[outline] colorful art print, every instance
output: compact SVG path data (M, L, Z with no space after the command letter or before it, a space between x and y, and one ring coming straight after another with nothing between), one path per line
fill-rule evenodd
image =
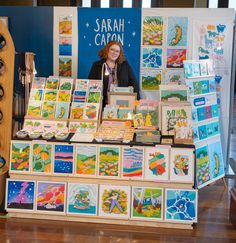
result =
M67 34L72 35L72 15L67 15L69 16L59 16L59 32L60 36L62 34Z
M171 148L170 153L170 181L183 182L193 182L194 178L194 149L180 148Z
M218 106L219 105L215 104L211 106L212 114L212 118L219 117L219 113Z
M69 115L69 110L70 104L67 102L58 102L56 103L56 107L55 118L58 119L67 119Z
M206 112L205 116L206 114L206 119L211 119L212 117L212 110L211 106L206 106L205 109L205 114Z
M146 147L145 150L145 180L160 180L160 181L164 180L168 180L169 174L169 148L155 147Z
M33 117L41 117L41 107L42 103L39 101L34 101L30 100L28 105L27 114L28 116Z
M180 85L185 83L184 78L184 71L181 69L177 70L179 69L173 70L170 69L166 70L164 77L165 75L165 84L176 84Z
M199 63L200 67L200 75L203 76L207 76L208 75L207 64L207 63L202 61L202 62Z
M120 218L129 218L130 216L130 187L128 186L118 186L104 185L100 185L99 190L99 216L109 217Z
M121 119L132 119L133 117L133 110L131 109L123 108L119 108L118 113L118 118Z
M30 92L30 98L28 99L35 101L41 101L43 99L43 95L44 91L43 89L34 89L32 88Z
M71 100L71 91L64 90L62 91L58 91L57 101L60 102L70 102Z
M86 96L87 92L85 91L75 90L73 94L73 98L72 102L84 102L82 103L86 102L86 98L87 94Z
M153 45L162 46L163 44L164 25L164 20L162 16L147 16L143 17L143 24L142 31L143 41L143 45Z
M88 89L89 83L90 81L87 79L76 79L75 88L75 90L86 91Z
M144 148L138 147L122 147L122 177L128 178L141 178L143 177L144 159Z
M200 140L206 139L208 136L207 129L206 125L202 125L198 127L199 136Z
M99 108L99 104L95 103L87 103L84 110L84 119L95 120L99 119L98 118Z
M215 79L210 79L209 82L209 89L210 91L208 92L216 92L216 80L218 80L219 75L218 77L216 76L215 75Z
M193 63L192 62L184 61L183 60L184 66L184 70L185 78L192 78L193 76Z
M163 104L161 109L162 119L162 135L175 135L175 128L180 127L187 127L190 125L191 117L191 111L192 113L191 105L185 104L181 105L175 104Z
M162 66L163 52L162 48L156 48L146 47L142 47L142 68L161 68Z
M201 187L209 181L210 181L210 170L209 157L208 153L207 146L203 146L196 149L196 175L197 183L198 187Z
M31 89L43 89L45 88L45 84L46 78L42 77L34 77L31 87Z
M193 137L194 143L198 141L199 141L199 134L198 127L193 127Z
M45 89L52 89L57 90L59 85L59 77L54 77L56 78L52 77L50 77L46 79L46 85Z
M125 107L132 109L136 108L135 107L135 103L137 96L137 94L135 93L127 93L123 95L119 93L109 92L108 95L108 104L112 106Z
M217 122L213 122L211 125L212 129L212 136L216 135L220 133L220 125L218 120Z
M69 129L70 133L92 133L92 134L96 132L97 128L97 123L95 122L72 122L72 120L69 124Z
M119 177L120 173L120 147L118 146L99 146L98 149L98 160L99 176L108 177L115 177L115 178Z
M198 121L198 117L197 110L198 109L194 108L192 110L192 121L193 123Z
M170 46L187 46L188 28L188 17L168 17L168 21L167 40L167 45Z
M72 75L72 58L60 57L59 58L59 76L66 77L71 77Z
M84 119L84 115L85 103L81 103L73 102L71 106L71 111L70 118L73 119L83 120Z
M183 61L186 60L187 50L185 49L171 49L167 48L167 68L183 68Z
M198 121L201 121L206 120L206 116L205 107L199 107L201 108L197 108L197 111Z
M209 80L203 80L202 82L201 80L201 85L202 87L201 88L202 94L208 94L210 92L209 87Z
M197 207L198 197L197 190L183 189L169 189L169 188L165 190L165 219L166 221L187 222L197 222Z
M169 101L174 102L178 102L187 101L188 99L188 87L184 85L160 85L160 100L164 102Z
M135 128L144 127L145 122L144 119L143 114L141 113L136 113L135 115L134 113L133 119L133 123Z
M213 179L224 176L224 165L222 152L221 143L222 142L218 141L214 143L210 143L208 144L208 148L210 167L210 171L211 179Z
M73 88L74 79L72 78L60 78L60 81L59 90L66 90L71 91Z
M159 125L158 114L159 116L158 109L157 107L155 110L147 110L149 109L144 110L140 109L142 107L138 107L140 108L136 109L136 115L135 119L137 124L134 125L141 125L143 122L143 126L141 127L151 128L149 127L157 128ZM142 114L142 116L140 116L140 120L142 117L143 121L137 121L138 115L138 114Z
M132 194L131 219L160 220L164 219L163 218L163 189L161 188L147 187L132 187Z
M141 72L142 86L142 90L159 90L159 85L161 84L162 80L162 70L142 70Z
M114 106L106 106L103 111L103 119L117 119L118 117L118 107Z
M102 92L103 88L103 84L102 80L89 80L89 86L88 88L90 92L93 91Z
M35 181L25 180L24 180L7 179L6 184L6 194L5 209L8 211L18 211L31 212L34 210L35 204L35 187L36 185Z
M87 102L90 103L99 103L101 98L101 92L99 91L91 91L88 93Z
M41 115L43 118L47 118L51 119L55 117L56 103L57 102L43 102L42 108Z
M192 72L193 76L194 77L200 77L201 76L200 69L200 63L198 62L193 62L192 65L193 74Z
M59 55L62 56L71 56L72 54L72 37L64 36L59 36Z
M71 214L90 215L97 215L98 195L98 185L96 184L88 184L72 183L68 183L68 187L67 206L67 214Z
M36 207L36 211L41 213L46 212L44 213L61 214L65 214L66 196L66 183L60 182L39 181L37 182Z
M194 95L197 95L202 94L202 86L201 81L195 81L197 82L193 82Z
M72 174L73 172L74 154L74 145L66 144L55 144L54 147L54 171L53 169L54 174Z
M32 145L32 161L31 165L32 167L31 171L34 173L38 173L51 174L52 163L53 145L49 143L45 143L33 142Z
M97 161L97 146L95 145L82 144L77 144L76 147L76 156L75 169L75 173L76 175L87 176L94 176L96 175Z
M44 100L47 101L56 101L57 97L57 90L45 90L44 95Z
M14 172L14 173L18 172L21 173L25 173L30 171L29 167L30 163L31 153L31 142L25 141L13 141L15 140L11 141L10 160L10 172Z
M210 137L214 135L213 132L214 132L213 127L213 123L208 123L210 124L206 124L206 129L207 137ZM217 131L218 129L220 127L217 127Z

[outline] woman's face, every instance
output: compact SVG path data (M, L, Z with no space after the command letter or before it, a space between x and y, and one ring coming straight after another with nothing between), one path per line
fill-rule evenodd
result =
M117 60L120 54L120 47L117 45L113 45L111 46L110 47L108 53L107 59L114 62Z

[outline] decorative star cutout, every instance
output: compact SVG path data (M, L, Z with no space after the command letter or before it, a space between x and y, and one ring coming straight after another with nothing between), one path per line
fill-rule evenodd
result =
M85 24L87 28L89 27L89 23L88 22Z
M128 23L129 24L132 22L129 20Z
M137 32L132 32L132 36L135 37L136 33Z
M84 39L86 39L86 36L84 36Z
M128 48L129 47L132 45L128 44Z
M89 46L91 46L91 43L89 43Z

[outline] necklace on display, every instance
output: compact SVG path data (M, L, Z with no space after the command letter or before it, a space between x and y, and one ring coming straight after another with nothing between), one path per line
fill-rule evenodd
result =
M106 63L108 66L108 67L112 69L115 68L115 64L116 66L115 62L112 62L108 60L107 59Z

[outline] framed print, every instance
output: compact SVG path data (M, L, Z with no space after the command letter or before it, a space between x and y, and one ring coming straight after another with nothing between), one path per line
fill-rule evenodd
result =
M103 177L112 178L118 178L120 175L120 148L119 146L99 145L98 148L98 169L99 167L98 175Z
M164 180L165 181L169 179L169 159L170 147L165 146L165 147L158 146L156 147L145 147L145 177L144 175L145 180L156 180L160 181Z
M53 173L56 174L72 174L73 172L74 154L74 145L72 144L54 144L54 154Z
M188 51L184 48L173 49L171 48L167 48L167 62L166 67L169 68L183 68L183 61L186 60L187 52Z
M197 190L183 189L169 189L169 188L165 190L165 221L182 222L197 222L197 209L198 195Z
M129 108L134 109L135 107L135 103L137 96L137 94L135 93L122 93L116 92L118 93L113 92L109 92L108 95L108 104L112 106L126 107Z
M36 203L36 209L37 213L44 213L61 214L65 214L65 207L66 201L65 203L66 193L66 183L62 182L37 181Z
M170 181L181 182L189 182L189 183L194 181L194 149L182 148L171 148L170 153Z
M32 165L31 172L34 173L47 174L51 174L52 170L52 166L53 150L53 144L44 142L33 142L32 145L32 160L31 167Z
M162 48L152 47L142 47L141 50L142 64L141 68L157 68L162 68L163 62L163 50Z
M97 147L96 145L82 144L76 144L76 148L75 165L75 175L86 176L96 176L97 164Z
M36 182L34 181L27 180L23 180L7 179L6 184L5 208L8 212L13 211L19 211L30 212L34 211L35 205L35 200Z
M168 101L171 102L184 102L188 101L188 87L185 85L160 85L160 100L164 102Z
M152 91L159 90L159 87L162 82L163 78L163 75L162 70L148 70L142 69L141 72L141 88L143 91L146 90L150 90Z
M122 149L122 177L127 178L131 178L135 179L135 178L139 179L143 177L144 159L144 148L140 147L128 147L123 146Z
M91 216L97 215L98 197L98 185L96 184L68 183L68 187L67 206L67 214L70 214L79 215L77 214Z
M31 142L29 141L21 141L13 140L11 141L10 158L10 172L19 173L26 173L30 172L30 167L31 149Z
M163 209L164 211L163 202L163 189L161 188L147 187L134 187L133 185L132 189L132 193L131 214L131 219L152 220L162 220L163 218Z
M130 187L128 186L120 186L104 185L100 185L99 190L99 216L105 217L122 218L129 218L130 216Z

